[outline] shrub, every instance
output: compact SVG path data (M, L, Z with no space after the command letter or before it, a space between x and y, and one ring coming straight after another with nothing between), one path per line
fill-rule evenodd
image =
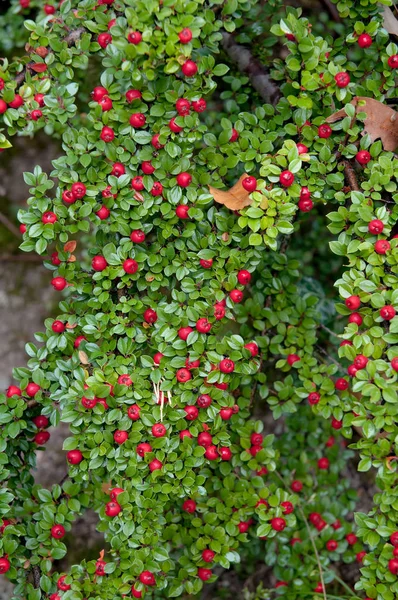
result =
M193 596L232 565L242 572L261 559L274 570L268 587L244 591L245 598L365 598L392 600L397 597L396 416L398 357L396 203L395 111L388 105L394 94L398 49L385 29L394 17L372 1L357 3L345 0L330 8L332 18L319 20L278 2L155 0L66 0L59 5L23 0L1 18L8 37L3 47L26 45L28 55L4 60L0 72L1 148L7 151L14 135L31 135L40 129L61 139L63 152L49 176L38 167L24 176L30 192L27 210L20 211L22 250L43 255L52 286L62 295L57 314L27 347L28 366L16 369L0 408L2 465L0 570L16 583L14 598L66 600ZM77 516L89 508L96 510L107 547L97 560L88 558L61 575L53 564L67 554L67 537ZM48 490L34 483L35 454L48 440L47 426L69 423L70 433L64 444L68 472L64 480ZM352 515L356 500L346 470L353 449L359 453L358 470L376 472L378 489L371 512ZM358 560L361 575L353 591L338 566ZM274 435L266 405L277 421ZM341 298L337 302L331 276ZM97 77L89 91L89 77Z

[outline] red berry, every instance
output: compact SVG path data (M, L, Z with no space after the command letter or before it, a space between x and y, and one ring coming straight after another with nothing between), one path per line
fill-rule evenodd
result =
M51 280L51 283L55 290L60 291L62 291L67 285L67 280L62 277L56 277Z
M51 536L56 539L62 539L65 535L66 532L64 527L61 525L57 525L56 523L51 529Z
M394 558L388 561L388 568L390 572L394 575L398 575L398 558Z
M391 246L388 240L377 240L375 243L374 248L375 252L382 255L386 254L391 248Z
M166 427L161 423L157 423L159 424L154 424L152 427L152 435L159 438L165 436L167 432Z
M358 563L362 563L367 553L365 552L367 551L361 551L356 554L356 560Z
M178 174L176 178L177 184L178 186L183 187L185 188L189 186L192 181L192 177L189 173L185 172L181 172L183 173Z
M310 405L315 405L319 403L321 396L319 392L311 392L308 396L308 401Z
M368 225L368 231L372 234L376 235L381 234L384 228L384 224L381 220L377 219L373 219Z
M291 366L296 362L300 361L302 359L296 354L289 354L287 357L287 363Z
M51 5L47 4L45 4L44 7L44 11L47 15L51 15L55 13L55 7Z
M196 406L189 405L184 407L184 410L186 414L185 418L189 421L192 421L198 418L199 412Z
M232 452L230 448L228 447L220 447L219 450L219 454L222 460L227 461L231 460L232 456Z
M278 517L276 517L271 520L271 527L276 531L280 532L284 530L286 526L286 522L285 519Z
M100 138L102 140L106 143L112 142L115 137L115 134L113 129L107 126L104 126L101 131Z
M126 442L128 438L128 431L116 430L113 436L115 442L120 445Z
M122 510L122 507L116 502L114 501L110 501L112 502L108 502L105 506L105 514L109 517L113 517L117 516Z
M239 137L239 132L234 128L232 128L232 132L231 136L229 140L231 143L236 142Z
M42 216L42 222L45 224L52 224L56 222L57 221L57 217L55 213L51 211L46 211Z
M333 525L331 525L334 530L337 530L341 528L341 524L340 520L337 519L336 521L331 524Z
M392 533L390 537L390 541L391 543L394 547L398 547L398 531Z
M87 341L86 340L85 336L81 336L83 335L76 337L75 341L74 342L74 347L77 348L78 348L83 341Z
M235 289L228 294L233 303L240 303L243 299L243 292L239 290Z
M105 574L105 570L106 562L102 560L98 560L95 564L96 567L95 574L99 576L104 576Z
M241 184L244 189L250 193L251 192L255 191L257 187L257 179L252 176L248 176L243 179Z
M131 103L135 101L136 100L140 100L142 97L142 95L140 91L136 89L129 89L126 93L125 95L127 102Z
M105 32L98 35L97 41L101 48L106 48L112 41L112 36L108 33Z
M200 99L196 101L192 101L192 103L191 105L194 111L198 113L201 113L205 111L207 107L207 105L206 101L202 98L200 98Z
M138 420L140 417L140 412L141 408L136 404L130 405L127 411L127 414L130 419L134 421Z
M178 331L178 336L184 341L186 341L189 335L194 329L188 326L186 327L180 328Z
M58 579L57 584L58 589L62 591L67 591L71 589L71 585L65 583L65 578L68 576L64 575Z
M244 347L249 351L252 357L254 357L258 355L259 353L259 349L256 343L254 342L250 342L244 345Z
M355 312L349 316L348 321L350 323L354 323L358 325L359 326L362 324L363 320L362 316L359 313ZM346 342L348 342L348 340L343 340Z
M47 443L50 438L50 433L46 431L41 431L36 434L34 438L35 443L39 445L43 445Z
M393 306L390 305L386 305L380 309L380 313L381 318L385 320L389 320L393 319L396 313L396 311Z
M83 459L83 455L81 451L77 449L73 450L71 450L67 452L66 456L67 460L70 464L75 465L79 464Z
M108 92L109 93L107 89L101 86L98 86L94 88L94 89L91 93L92 96L94 101L99 102L106 96L108 96Z
M27 228L25 224L20 224L19 226L19 230L21 234L24 234L27 230Z
M291 484L291 490L297 493L301 491L303 487L303 483L302 482L298 480L294 480Z
M221 360L219 364L219 368L222 373L231 373L234 371L235 365L233 361L227 358L222 360Z
M297 143L297 147L298 153L299 155L303 154L308 153L308 147L305 145L301 143Z
M159 150L165 146L163 145L159 142L160 134L156 134L152 137L151 142L152 146L157 150Z
M10 570L11 566L10 562L9 561L6 557L1 557L0 560L0 574L4 574L8 572Z
M15 94L14 98L10 103L9 101L8 106L12 108L17 109L23 105L24 103L24 101L21 95L17 94Z
M263 436L259 433L255 433L255 432L251 434L251 436L250 440L252 445L255 446L261 446L263 442Z
M152 452L152 448L150 444L144 442L137 445L136 451L139 456L144 457L146 453Z
M153 472L157 470L161 470L163 466L162 462L161 462L157 459L153 459L149 464L149 468L151 472Z
M392 367L394 371L398 371L398 357L394 357L391 361L391 367Z
M179 126L175 121L177 117L173 117L169 122L169 127L171 131L175 133L180 133L182 130L183 132L183 127Z
M327 124L323 124L318 127L318 136L321 138L325 139L329 138L332 134L332 130L330 126Z
M181 430L179 434L180 439L183 441L185 437L192 438L192 435L189 430Z
M314 205L311 199L307 200L300 199L298 203L298 208L303 212L307 212L311 211Z
M226 312L225 308L222 304L218 303L214 305L214 316L216 320L220 320L223 318L224 318Z
M339 88L343 88L347 86L350 82L350 77L348 73L344 72L339 72L334 77L336 84Z
M196 510L196 504L194 500L190 499L186 500L185 500L182 506L182 509L186 512L191 514L195 512Z
M326 470L328 469L330 465L329 460L325 457L318 459L318 468L322 470Z
M40 390L41 389L39 385L35 383L31 382L29 382L25 390L26 394L30 397L33 398Z
M94 271L100 272L104 270L108 265L107 261L106 260L103 256L100 255L96 256L92 259L92 267Z
M363 33L358 36L358 41L357 39L358 45L362 48L367 48L371 46L373 41L370 35L366 33Z
M354 533L350 533L345 536L345 538L346 540L349 545L355 545L355 544L357 541L357 537Z
M342 421L335 418L332 418L331 423L332 428L336 430L340 430L342 427Z
M101 107L103 112L106 112L112 109L113 104L111 99L107 96L105 96L99 100L99 103Z
M19 387L12 385L8 387L6 391L6 395L9 399L10 398L14 396L21 396L21 390Z
M201 408L207 408L211 405L212 401L212 399L209 395L205 394L201 394L197 399L196 404Z
M143 161L141 164L141 168L144 173L145 174L150 175L155 172L155 167L153 167L150 161Z
M216 446L212 445L211 445L206 448L204 456L210 461L215 460L217 459L219 455Z
M213 263L213 259L200 259L199 262L202 267L206 269L210 269L212 267Z
M71 187L71 191L74 196L79 199L83 198L85 195L87 190L85 185L83 183L79 182L74 182Z
M64 323L58 320L55 320L52 324L51 326L52 330L56 333L63 333L66 327Z
M292 503L288 501L283 501L285 502L281 502L281 506L284 508L283 513L284 514L292 514L290 513L294 512L294 507Z
M198 445L199 445L206 448L212 444L212 436L207 432L201 432L198 436Z
M34 100L38 103L40 107L43 107L44 105L44 94L38 93L34 95Z
M136 31L132 31L134 32L130 32L127 37L128 42L131 43L135 45L139 44L142 40L142 36L140 32Z
M290 187L294 182L294 174L287 170L283 170L279 177L279 179L280 183L285 187Z
M158 319L158 316L155 310L149 308L145 310L143 317L144 317L144 321L150 324L154 324Z
M34 109L30 114L30 118L34 121L36 121L42 117L43 115L42 111L39 109Z
M238 528L240 533L246 533L248 530L250 526L251 522L249 521L238 522Z
M192 77L197 74L198 68L197 64L193 61L189 59L188 60L184 62L181 69L183 73L186 77Z
M179 217L181 219L188 219L189 217L188 213L189 209L189 206L187 205L178 205L176 208L175 212L178 218Z
M212 326L206 318L200 318L196 323L196 328L199 333L203 333L206 334L210 332Z
M190 110L190 103L187 99L183 98L179 98L176 102L176 109L179 115L181 116L185 116L189 114Z
M192 377L191 372L188 370L190 369L182 368L178 370L176 374L177 381L181 383L184 383L188 381L193 378Z
M345 299L345 304L348 309L353 311L357 310L360 306L361 302L359 296L356 296L352 295Z
M135 128L141 128L145 126L146 122L146 116L142 113L135 113L130 116L130 117L129 121L131 126Z
M387 63L389 67L394 69L398 68L398 55L393 55L389 57Z
M233 409L229 407L223 407L225 408L221 408L219 413L222 420L229 420L233 415Z
M240 284L245 285L249 284L252 278L252 276L250 272L246 270L240 270L237 274L237 279Z
M202 551L202 559L206 562L210 563L213 562L215 556L215 552L209 549L206 549Z
M203 581L208 581L212 576L212 572L210 569L199 567L197 573L198 577Z
M358 163L362 165L365 165L369 163L371 159L371 157L370 153L366 150L362 150L358 152L355 157Z
M186 44L190 42L192 38L192 32L189 28L185 28L179 32L178 35L179 39L182 44Z
M126 259L123 263L123 267L124 271L128 274L134 274L137 272L138 268L138 263L133 259Z
M123 164L118 162L116 162L115 164L114 162L112 169L111 174L117 177L117 178L124 174L125 174L125 168Z

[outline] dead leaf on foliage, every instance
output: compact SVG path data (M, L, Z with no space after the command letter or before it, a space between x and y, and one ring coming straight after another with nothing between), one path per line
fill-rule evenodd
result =
M387 32L391 34L398 35L398 22L391 9L386 6L382 6L383 20L383 25Z
M78 353L79 359L81 363L86 365L90 363L89 362L87 354L83 351L79 351Z
M67 260L67 262L75 262L76 260L76 256L72 254Z
M364 124L364 128L362 135L368 134L373 142L374 140L381 139L385 151L394 151L398 146L398 115L396 111L383 103L368 97L355 97L351 102L355 107L356 113L364 111L367 115ZM345 110L343 108L330 116L325 120L329 123L332 123L347 116Z
M79 325L76 323L72 323L74 324L67 323L66 326L67 329L73 329L77 327Z
M76 241L70 241L66 243L65 243L64 247L64 251L68 252L72 252L76 249L77 243Z
M252 203L252 199L250 197L250 193L242 187L242 181L249 175L243 174L233 187L227 191L209 186L209 190L215 201L226 206L228 208L232 210L240 210Z

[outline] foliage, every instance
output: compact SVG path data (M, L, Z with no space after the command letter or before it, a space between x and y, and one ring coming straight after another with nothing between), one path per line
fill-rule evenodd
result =
M7 148L16 134L31 135L40 129L61 137L64 155L54 161L50 176L38 167L24 178L30 189L27 210L19 212L24 231L21 248L43 256L55 288L64 293L57 314L27 347L28 366L14 369L15 388L10 387L0 404L2 481L0 512L3 516L0 567L16 585L14 599L115 600L132 594L168 598L199 594L203 584L234 564L237 571L261 560L274 569L269 589L245 590L245 598L364 598L393 600L398 593L390 536L397 530L396 461L398 343L395 310L379 311L397 305L396 156L364 132L365 115L350 103L355 96L367 96L383 102L395 96L395 74L389 59L398 52L384 27L377 2L342 2L336 4L344 20L324 33L299 11L271 1L262 14L262 2L230 0L64 1L46 16L39 1L21 2L1 19L13 29L12 44L22 45L21 12L29 37L26 56L4 60L0 71L3 106L1 147ZM91 558L72 566L61 583L54 562L66 556L68 544L54 534L53 525L62 525L68 535L77 516L94 507L106 542L105 563ZM35 453L46 442L46 422L33 421L39 415L69 424L70 434L63 445L69 459L68 477L48 490L34 483ZM250 46L268 64L282 94L275 106L264 103L222 49L222 36L236 32L238 41ZM351 516L356 500L346 475L350 456L337 432L359 453L358 471L375 471L379 488L370 514L356 512L356 536ZM323 212L329 211L330 250L346 263L335 284L342 302L328 288L329 265L307 267L304 254L328 234ZM250 206L234 212L215 202L208 186L228 190L244 173L257 178ZM362 566L355 593L340 576L337 565L357 560ZM98 68L98 83L91 98L83 98L86 75ZM263 423L266 404L281 424L274 437ZM343 106L346 117L325 129L326 118ZM372 46L363 49L356 41L364 31L371 36ZM182 44L178 34L188 27L193 40ZM360 150L370 152L366 165L357 161ZM176 108L182 98L189 102L186 114ZM374 243L389 239L385 254ZM341 73L350 74L349 83L341 87ZM204 560L204 550L212 550L211 561Z

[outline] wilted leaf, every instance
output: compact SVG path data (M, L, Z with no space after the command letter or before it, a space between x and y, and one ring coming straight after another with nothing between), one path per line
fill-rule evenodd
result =
M383 25L387 32L391 34L398 35L398 22L392 11L389 7L385 6L382 7L383 19Z
M382 142L384 150L389 151L394 151L398 145L398 113L393 109L383 103L368 97L355 97L351 102L355 107L355 112L365 112L367 116L364 122L364 128L362 135L368 134L373 142L380 138ZM345 110L341 109L327 118L326 121L332 123L347 116Z
M64 246L64 251L68 252L72 252L76 249L77 243L76 241L68 241Z
M89 364L89 362L87 354L83 351L79 351L78 353L79 359L82 364Z
M75 262L76 260L76 256L72 254L67 260L67 262Z
M209 186L209 190L215 201L226 206L228 208L232 210L240 210L245 207L250 205L253 201L250 197L250 193L245 190L242 185L242 181L249 175L243 174L234 186L227 191Z
M79 325L76 323L72 323L74 324L67 323L65 327L68 329L73 329L77 327Z
M42 73L46 71L47 69L47 64L43 63L36 63L31 65L30 64L30 68L37 73Z

